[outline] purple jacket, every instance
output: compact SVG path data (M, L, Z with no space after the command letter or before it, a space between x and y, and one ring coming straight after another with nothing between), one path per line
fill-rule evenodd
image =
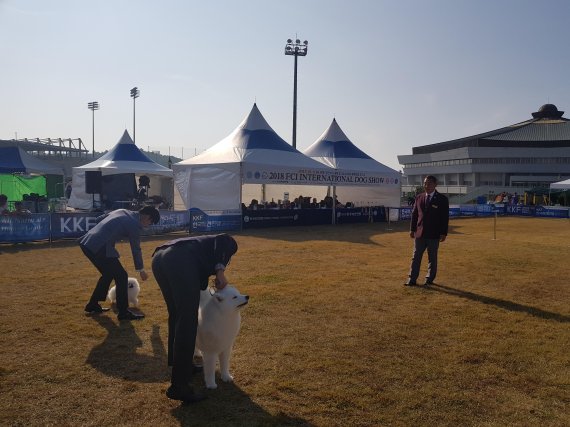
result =
M433 197L427 205L427 194L424 192L416 197L412 213L410 231L415 232L415 238L439 239L441 235L448 235L449 211L449 205L448 198L435 190Z

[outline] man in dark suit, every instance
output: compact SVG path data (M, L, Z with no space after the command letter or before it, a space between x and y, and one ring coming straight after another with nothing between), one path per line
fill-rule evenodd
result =
M215 275L215 287L222 290L228 282L224 272L233 255L238 251L237 243L230 235L225 234L187 237L167 242L156 248L153 255L152 266L153 273L165 300L168 312L168 365L172 366L171 385L166 392L168 398L189 403L197 402L204 399L203 395L195 393L191 383L193 375L196 370L192 363L198 326L198 312L201 290L207 289L209 277Z
M445 241L448 233L449 211L449 203L447 197L436 191L437 180L434 176L430 175L425 177L423 185L426 192L416 196L412 213L410 232L410 237L414 239L414 249L408 279L404 285L409 286L416 285L416 281L420 270L422 257L426 249L428 253L428 268L426 278L424 285L432 285L436 276L438 263L437 260L439 243Z

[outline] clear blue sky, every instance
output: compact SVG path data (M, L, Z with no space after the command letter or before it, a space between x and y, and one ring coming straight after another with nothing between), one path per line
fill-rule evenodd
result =
M129 92L135 85L141 90L136 105L136 141L139 146L186 158L215 144L233 130L256 103L269 124L285 141L292 141L293 57L283 55L287 38L309 40L308 56L299 58L297 148L303 150L317 139L335 116L341 128L357 146L382 163L399 170L397 154L411 154L412 147L464 137L528 119L544 103L554 103L570 117L570 1L564 0L408 0L309 0L294 2L271 0L156 0L0 0L0 139L25 138L80 138L91 149L92 116L86 103L97 100L102 108L95 113L95 142L97 152L114 146L126 128L132 135L133 107Z

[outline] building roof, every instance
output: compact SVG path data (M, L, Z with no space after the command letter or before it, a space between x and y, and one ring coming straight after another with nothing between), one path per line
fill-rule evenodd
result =
M570 120L562 117L565 111L559 111L554 104L545 104L536 112L532 113L533 118L526 121L484 133L459 139L417 147L413 147L413 154L425 154L467 147L533 147L537 148L570 147Z
M89 151L84 148L83 144L80 138L73 139L69 138L64 139L60 138L46 138L42 139L38 138L30 139L27 138L23 139L0 140L0 146L16 146L28 152L49 152L72 153L86 153Z

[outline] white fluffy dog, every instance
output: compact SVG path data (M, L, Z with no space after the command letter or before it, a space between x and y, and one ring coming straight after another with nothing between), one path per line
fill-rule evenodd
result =
M235 287L228 285L224 289L215 292L209 289L201 292L196 343L196 354L202 355L204 377L207 389L217 389L215 378L216 361L219 359L221 379L226 382L232 382L233 378L230 373L229 367L232 348L240 328L241 318L240 311L248 302L250 296L241 294Z
M128 277L128 301L130 306L138 307L139 305L138 297L140 290L140 286L138 281L136 278ZM107 298L112 304L116 304L116 287L114 286L108 291Z

